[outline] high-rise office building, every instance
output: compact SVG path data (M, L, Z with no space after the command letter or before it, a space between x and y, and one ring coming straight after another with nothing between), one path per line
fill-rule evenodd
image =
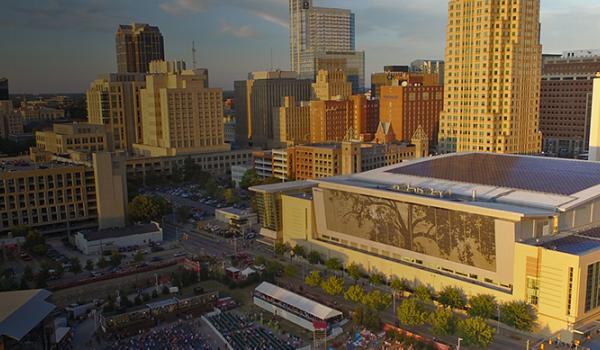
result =
M440 118L439 149L441 153L476 151L504 153L535 154L541 152L541 135L539 131L539 102L541 63L540 26L540 0L514 1L493 0L489 1L451 0L449 4L446 48L445 55L445 106Z
M20 115L14 111L13 106L11 100L0 100L0 137L5 138L12 136L16 136L24 134L23 120Z
M144 73L148 72L150 62L154 60L164 60L164 42L163 37L158 27L140 23L134 23L130 25L119 25L116 35L116 50L118 73Z
M311 80L297 79L296 72L274 71L272 72L254 72L249 74L248 80L235 82L236 110L236 126L237 130L236 137L243 137L237 140L240 146L247 147L250 143L254 146L266 148L271 148L278 145L275 136L275 127L274 119L277 109L282 106L283 98L287 96L293 96L296 101L306 101L310 99L311 93Z
M540 127L543 137L543 150L548 155L573 158L586 151L589 144L593 83L596 73L600 71L600 50L564 52L561 56L545 56L543 62L540 101Z
M326 101L310 101L310 138L312 143L316 143L336 141L342 141L352 128L355 132L357 129L354 118L354 104L352 100L328 100Z
M316 78L316 82L312 84L313 93L312 98L318 100L330 100L338 97L342 99L348 98L352 93L352 84L347 81L346 75L343 70L332 71L324 70L320 70Z
M87 92L87 102L88 122L94 124L100 124L107 125L113 136L114 145L116 150L132 151L133 144L141 142L142 138L142 124L141 113L140 90L146 86L145 75L133 73L125 73L121 74L109 74L103 75L91 83L90 87Z
M146 87L140 91L142 114L143 133L142 142L134 145L134 153L149 156L174 156L184 154L190 154L229 151L230 147L224 140L223 105L223 93L221 89L208 88L207 73L205 69L195 69L187 70L183 62L176 63L160 61L153 61L150 65L150 74L146 76Z
M282 106L277 109L274 119L274 136L277 142L281 145L289 145L306 143L310 141L310 105L308 101L298 101L292 96L288 96L283 99Z
M318 7L314 6L312 0L290 0L290 55L291 69L299 74L300 78L314 80L319 70L323 69L336 70L341 69L345 71L349 79L353 84L353 92L357 92L364 87L364 52L355 52L355 16L350 10Z
M341 9L314 7L312 0L290 0L290 54L292 70L300 74L300 57L303 52L308 51L313 51L319 49L333 51L355 51L355 15L349 10Z
M381 86L379 99L380 105L380 121L390 123L393 133L398 141L409 141L419 127L428 135L430 145L436 144L440 113L443 108L443 97L444 87L438 83L436 74L420 74L410 73L407 80L392 80L393 86ZM431 78L429 82L427 78Z
M0 101L5 101L9 100L9 90L8 79L6 78L1 78L0 76Z
M320 70L335 71L342 71L346 74L347 80L352 84L352 93L356 94L361 93L365 83L365 51L327 51L320 50L316 51L306 51L301 53L300 58L300 78L314 80Z

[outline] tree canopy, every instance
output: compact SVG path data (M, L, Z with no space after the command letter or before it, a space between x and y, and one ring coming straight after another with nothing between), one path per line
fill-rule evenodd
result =
M491 295L483 294L472 296L469 300L469 305L468 314L473 317L477 316L481 317L485 319L489 319L493 318L496 314L497 310L497 303L495 297Z
M307 277L306 275L305 282L306 284L312 287L316 287L320 285L321 281L321 275L319 271L311 271Z
M422 302L416 298L411 298L403 300L397 310L397 315L400 322L405 325L410 326L418 326L422 325L427 321L428 315L426 311Z
M161 217L171 212L171 206L164 198L156 196L157 197L153 197L142 195L138 195L128 204L128 211L130 219L135 222L149 222L153 220L160 220Z
M466 304L466 298L461 290L458 288L450 286L446 286L439 294L438 301L444 306L457 309L461 309L465 308Z
M344 282L342 278L337 276L331 276L325 280L321 282L321 287L325 293L329 294L330 295L341 295L344 291Z
M523 301L511 301L500 305L500 321L510 326L523 331L532 331L535 325L536 315L532 306Z
M452 311L447 309L442 308L438 308L435 312L431 314L430 318L430 322L433 333L438 336L443 336L450 335L454 334L457 320Z
M457 323L457 335L462 338L465 345L475 346L479 348L487 348L494 340L495 329L487 324L483 318L479 317L460 319Z

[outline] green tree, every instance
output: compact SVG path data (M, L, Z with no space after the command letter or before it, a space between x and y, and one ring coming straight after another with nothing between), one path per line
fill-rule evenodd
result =
M532 306L523 301L511 301L500 305L500 321L510 326L520 330L529 332L533 330L536 319L536 315Z
M369 279L371 284L375 285L379 285L384 284L386 279L384 275L383 274L378 272L375 272L371 274Z
M333 257L331 258L330 258L325 261L325 265L328 269L336 271L339 270L341 270L342 266L341 262L337 258Z
M283 271L285 276L290 277L292 278L297 276L298 275L298 271L296 267L294 265L290 264L289 264L284 267L284 271Z
M23 248L38 256L44 255L47 251L47 247L45 237L36 230L28 227L19 227L12 230L14 235L15 230L17 235L25 235L25 241L23 244Z
M110 265L114 267L118 267L121 263L123 258L123 255L119 254L118 251L113 251L111 255L110 264Z
M400 279L396 277L394 277L391 281L390 285L393 290L398 293L401 292L410 290L410 285L408 280L404 279Z
M308 255L308 259L309 263L314 265L319 264L322 262L322 259L320 255L317 251L311 251Z
M20 284L19 289L21 290L25 290L29 289L29 285L27 280L24 275L23 277L22 275L21 281L20 279Z
M99 269L103 269L106 268L109 264L109 263L104 256L101 256L97 262L96 265Z
M148 196L140 195L134 198L128 205L128 211L130 219L135 222L149 222L158 218L161 214L161 209L160 204L153 198Z
M274 251L276 255L282 256L287 252L291 249L290 248L288 244L277 242L274 246Z
M85 267L85 270L90 272L94 270L94 264L92 260L91 259L87 259Z
M486 348L493 342L495 331L493 327L489 326L483 318L479 317L472 318L462 319L457 322L457 335L463 339L464 344L481 348Z
M365 292L363 288L359 285L355 284L355 285L350 286L346 292L344 294L344 299L350 301L357 303L363 303L364 297L365 299Z
M357 326L362 326L372 331L373 332L378 332L381 328L381 320L380 316L378 312L372 308L366 305L358 305L352 314L352 319L353 323Z
M392 296L389 294L385 294L378 290L374 290L369 293L365 295L363 303L379 311L383 311L387 309L391 306L392 302Z
M205 189L207 194L212 197L216 198L218 194L219 190L219 188L216 180L212 177L208 179L208 180L205 184Z
M458 288L450 286L446 286L439 294L438 301L443 305L447 307L458 309L464 309L466 305L466 298L461 290Z
M134 262L139 263L143 261L144 261L144 254L142 250L138 250L135 254L133 258Z
M420 285L415 288L414 294L416 298L423 302L428 302L432 300L433 293L430 287L424 285Z
M306 251L304 247L300 245L295 245L292 249L292 250L296 257L297 256L306 257Z
M344 292L344 282L342 278L337 276L330 276L329 278L321 282L321 287L325 293L326 293L333 296L340 295Z
M363 272L360 266L355 263L351 263L351 264L347 266L346 270L348 274L354 281L358 281L362 275L364 273Z
M305 282L308 286L315 287L319 286L321 282L321 275L319 271L311 271L307 277L306 275Z
M257 255L254 260L254 264L258 266L263 265L266 263L266 260L264 256L258 255Z
M403 300L397 310L397 315L401 323L408 326L418 326L422 325L426 322L428 315L422 302L416 298L410 298Z
M259 184L261 181L257 174L255 169L250 169L244 173L240 182L240 187L245 190L249 189L248 188Z
M450 335L454 334L456 327L456 318L451 310L443 308L438 308L435 312L431 314L430 319L431 328L433 332L437 336L443 336Z
M184 206L177 207L176 212L177 217L179 220L180 221L187 221L191 214L191 207L187 206L184 205Z
M231 188L228 188L223 191L223 196L227 204L227 205L231 205L239 203L240 199L235 190Z
M490 295L482 294L477 295L473 296L469 299L469 305L468 314L473 317L479 316L485 319L489 319L493 318L496 314L498 305L494 296Z
M77 274L82 272L82 267L80 261L78 257L73 257L70 259L71 267L72 268L70 268L73 273Z
M34 276L33 271L31 267L32 266L26 265L24 269L23 276L24 277L26 281L33 281Z

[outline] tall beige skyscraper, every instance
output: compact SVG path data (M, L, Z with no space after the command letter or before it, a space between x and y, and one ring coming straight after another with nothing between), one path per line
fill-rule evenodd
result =
M541 149L541 135L538 128L541 63L540 24L540 0L489 0L485 1L465 0L449 0L447 39L445 55L445 76L444 109L440 116L439 149L440 153L478 151L485 152L531 154L539 153Z
M143 134L142 130L140 96L140 90L146 86L145 74L124 73L122 74L108 74L102 75L97 79L91 83L90 87L87 91L87 103L88 121L92 124L97 124L106 125L113 136L114 144L116 150L132 151L132 144L141 142Z
M224 142L223 103L223 94L221 89L208 88L208 72L204 69L186 69L183 62L152 61L149 66L150 74L146 78L146 88L140 91L143 131L142 143L134 145L134 153L148 156L170 156L225 151L229 150L230 146Z
M164 60L164 42L163 37L158 27L140 23L134 23L130 25L119 25L116 35L116 49L118 73L148 73L149 63L154 60Z

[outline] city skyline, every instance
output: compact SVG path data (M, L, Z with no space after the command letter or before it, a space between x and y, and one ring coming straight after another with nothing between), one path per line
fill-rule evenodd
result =
M145 22L159 27L164 36L166 56L168 60L183 59L192 64L191 41L196 41L198 65L211 70L211 86L232 90L234 80L245 79L248 72L269 69L271 65L271 48L273 68L289 70L288 0L267 0L248 2L199 0L154 0L146 2L143 11L133 1L80 3L63 0L48 3L30 0L24 2L8 4L0 16L0 21L10 34L2 39L3 47L11 48L0 59L0 66L6 68L0 75L9 77L12 93L82 93L98 74L116 72L115 43L114 37L118 24ZM416 4L406 4L398 1L380 0L367 4L358 1L320 0L318 6L348 8L356 14L356 49L366 51L366 75L381 70L384 64L408 64L411 60L421 58L442 59L444 50L447 3L443 0L429 0ZM600 14L600 6L588 0L542 2L542 44L544 53L575 49L591 49L592 35L600 24L594 22L595 14Z

